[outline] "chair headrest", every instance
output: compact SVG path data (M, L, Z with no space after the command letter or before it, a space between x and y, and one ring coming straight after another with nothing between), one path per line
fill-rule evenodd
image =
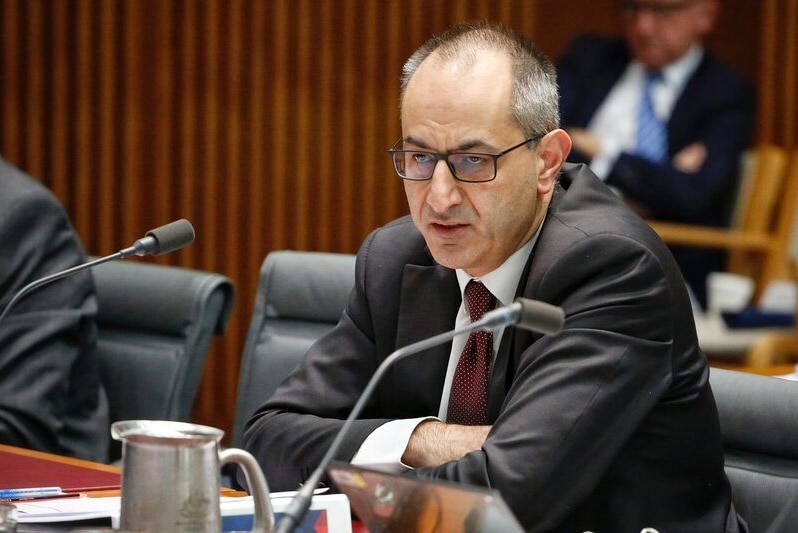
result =
M214 328L215 333L223 332L232 307L234 290L231 280L222 275L178 267L156 265L132 261L114 261L96 266L92 270L94 277L99 309L103 311L98 314L98 323L123 328L131 327L153 331L178 334L199 315L197 307L206 305L210 293L220 291L225 300L224 307ZM105 302L114 302L110 306Z
M267 302L266 316L270 318L300 319L324 322L337 322L348 300L355 283L355 256L350 254L342 254L318 252L276 251L268 254L261 271L259 293L264 295Z

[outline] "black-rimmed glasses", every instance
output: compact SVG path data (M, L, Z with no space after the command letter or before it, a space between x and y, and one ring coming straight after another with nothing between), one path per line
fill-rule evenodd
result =
M496 178L498 158L506 154L541 138L544 134L538 134L497 154L468 152L436 152L421 150L407 150L394 148L402 143L404 139L399 139L389 151L397 175L403 179L415 181L423 181L431 179L438 162L443 160L455 178L460 181L473 183L491 181Z

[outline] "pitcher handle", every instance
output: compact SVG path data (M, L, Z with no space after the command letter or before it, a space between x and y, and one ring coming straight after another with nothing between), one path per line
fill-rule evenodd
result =
M254 518L252 532L263 533L272 533L274 526L274 515L270 499L270 492L265 478L255 458L247 451L235 448L229 448L219 452L220 466L230 463L236 463L242 466L254 503Z

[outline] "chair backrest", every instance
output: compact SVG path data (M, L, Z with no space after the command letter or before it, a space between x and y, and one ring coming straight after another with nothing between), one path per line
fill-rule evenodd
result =
M793 532L798 522L798 383L780 379L735 371L711 368L710 380L718 408L725 451L726 472L731 482L735 507L747 522L752 532L782 533Z
M771 246L763 265L763 279L767 282L777 279L791 279L792 267L796 259L795 240L796 230L796 216L798 212L798 149L794 149L791 155L790 160L783 173L783 184L779 194L779 205L777 214L772 223L771 230L774 236L771 242Z
M758 278L757 298L763 289L777 275L775 271L784 260L785 254L780 253L778 247L789 241L785 238L786 224L791 221L796 207L795 187L787 175L789 152L781 147L769 145L761 145L751 151L751 170L744 175L737 195L739 208L736 228L749 234L760 234L768 236L768 244L761 253L752 255L748 250L731 249L726 270L733 272Z
M338 322L354 286L355 255L316 252L276 251L268 254L261 267L254 311L245 346L239 378L236 410L232 439L232 446L240 445L244 425L257 408L270 397L281 382L297 365L314 341L328 331Z
M741 178L736 195L734 216L732 220L732 227L747 231L770 231L775 215L784 181L784 172L787 164L788 152L782 148L772 145L763 144L748 150L743 154L741 166Z
M212 335L223 333L235 298L232 281L222 275L183 268L128 261L112 261L93 268L98 304L98 344L102 381L108 398L111 421L135 419L189 420ZM113 443L111 453L112 461L119 456L118 443Z
M789 179L786 172L789 153L786 149L771 145L760 145L748 151L743 158L742 178L737 192L731 228L721 228L650 220L650 224L669 245L707 248L724 249L730 252L726 271L751 277L756 281L755 300L759 298L764 287L789 267L789 262L785 261L790 239L783 236L790 234L798 203L798 186L795 179Z

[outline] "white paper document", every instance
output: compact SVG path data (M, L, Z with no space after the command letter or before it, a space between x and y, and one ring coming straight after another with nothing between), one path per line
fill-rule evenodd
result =
M109 518L113 527L118 528L121 500L119 496L97 498L85 497L44 500L34 500L16 503L17 511L17 519L19 523L45 523L66 522ZM344 494L323 495L318 493L313 499L310 509L311 514L315 511L323 512L323 516L319 519L326 528L329 533L351 533L351 519L349 501ZM251 517L254 511L254 504L251 496L244 497L220 497L223 522L232 517ZM295 492L272 493L271 499L274 512L278 514L287 508Z

